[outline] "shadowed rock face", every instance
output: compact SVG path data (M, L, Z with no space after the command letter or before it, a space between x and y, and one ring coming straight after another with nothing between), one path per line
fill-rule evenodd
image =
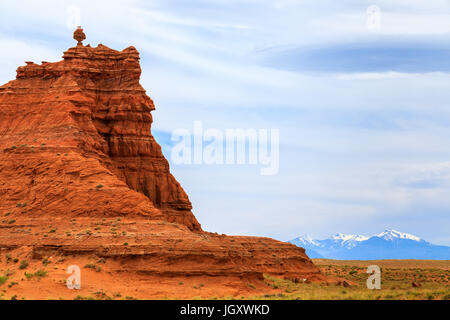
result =
M113 259L121 262L111 266L110 272L125 272L163 276L210 276L226 278L231 276L239 278L250 276L261 281L263 273L320 280L324 278L302 249L293 245L265 238L245 237L232 237L204 232L191 211L192 207L187 195L169 171L169 166L151 132L153 102L139 83L141 71L138 52L133 46L118 52L100 44L96 48L80 44L67 50L61 62L36 64L30 62L18 68L16 79L0 87L0 218L0 252L18 250L31 259L62 255L74 260L87 255Z

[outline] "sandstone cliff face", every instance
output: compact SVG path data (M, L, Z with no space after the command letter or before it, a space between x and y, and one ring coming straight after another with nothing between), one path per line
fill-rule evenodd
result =
M94 257L105 259L109 264L109 274L116 272L163 277L216 277L228 288L227 279L252 277L262 281L263 273L316 280L324 279L302 248L267 238L232 237L204 232L191 211L192 206L185 192L169 171L169 166L151 132L153 102L139 83L140 73L139 54L133 46L118 52L100 44L96 47L84 46L79 39L79 44L65 52L62 61L54 63L43 62L39 65L31 62L17 69L17 79L0 87L0 270L4 252L19 252L23 259L38 259L59 256L72 265Z
M191 212L191 203L180 185L169 172L169 166L151 132L153 103L139 83L140 73L139 54L135 48L130 47L120 52L101 45L95 48L79 45L66 51L61 62L36 64L30 62L17 70L17 79L0 88L0 146L3 151L1 167L3 174L19 175L22 179L12 178L0 182L1 208L5 209L16 203L26 203L31 212L40 214L65 215L112 215L134 213L157 218L164 216L168 221L183 223L192 230L201 231L200 226Z

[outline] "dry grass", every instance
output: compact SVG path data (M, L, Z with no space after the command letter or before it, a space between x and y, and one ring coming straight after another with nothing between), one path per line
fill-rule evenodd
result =
M347 299L368 300L450 300L450 261L414 260L390 260L368 261L343 261L320 259L313 261L318 265L322 272L330 278L345 280L353 284L348 288L336 284L300 283L294 283L293 281L266 276L266 283L273 288L280 291L276 294L247 297L253 299L296 299L343 300ZM377 264L381 269L381 290L369 290L366 286L367 275L366 270L370 264ZM420 283L420 287L413 287L412 282Z
M361 267L366 267L369 265L377 265L381 267L392 268L422 268L439 269L450 270L450 260L415 260L411 259L407 260L393 260L395 259L387 260L343 260L321 259L312 259L315 264L321 267L331 264L337 266L345 266L345 265Z

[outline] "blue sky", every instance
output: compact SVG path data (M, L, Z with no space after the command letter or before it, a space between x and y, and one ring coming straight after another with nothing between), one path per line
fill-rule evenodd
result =
M88 1L18 1L1 1L0 8L0 83L15 78L15 69L26 61L59 61L65 49L74 45L72 31L67 26L70 5L81 9L81 23L92 46L102 43L116 49L134 45L140 52L143 72L141 82L156 103L153 131L165 154L170 155L170 134L177 128L192 129L194 120L202 120L205 127L214 128L280 129L280 172L274 176L259 176L259 166L171 165L172 171L191 198L195 214L206 230L221 233L268 236L286 241L306 232L319 239L338 232L371 234L392 228L417 235L432 242L450 245L450 22L450 2L442 0L398 0L372 1L298 0ZM369 30L366 26L366 8L376 4L381 10L381 29Z

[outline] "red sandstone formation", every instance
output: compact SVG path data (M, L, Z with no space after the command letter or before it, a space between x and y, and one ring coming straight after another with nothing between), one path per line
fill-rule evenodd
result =
M187 195L169 171L169 166L151 132L153 102L139 83L141 71L138 51L132 46L118 52L100 44L96 48L81 43L86 38L80 27L73 35L79 45L66 51L61 62L36 64L29 62L17 69L17 78L0 87L0 213L3 217L0 226L0 246L2 252L16 250L27 259L40 259L47 256L64 256L66 260L76 261L94 257L102 257L117 262L111 265L111 273L124 271L161 277L220 277L224 279L253 277L261 281L263 273L314 279L323 278L301 248L289 244L265 238L221 236L204 232L191 211L192 207Z
M166 216L168 221L183 223L192 230L201 231L200 226L190 211L192 207L187 196L179 184L169 172L169 166L150 130L152 119L150 111L154 110L153 102L139 83L141 71L139 64L139 54L133 46L119 52L100 44L97 48L79 45L66 51L61 62L38 65L31 62L17 70L17 79L1 87L0 146L4 148L0 165L1 174L12 174L0 183L1 209L13 208L17 203L27 203L30 213L41 216L47 214L52 216L61 215L67 217L83 215L111 216L135 213L155 218ZM99 188L102 192L92 192Z

